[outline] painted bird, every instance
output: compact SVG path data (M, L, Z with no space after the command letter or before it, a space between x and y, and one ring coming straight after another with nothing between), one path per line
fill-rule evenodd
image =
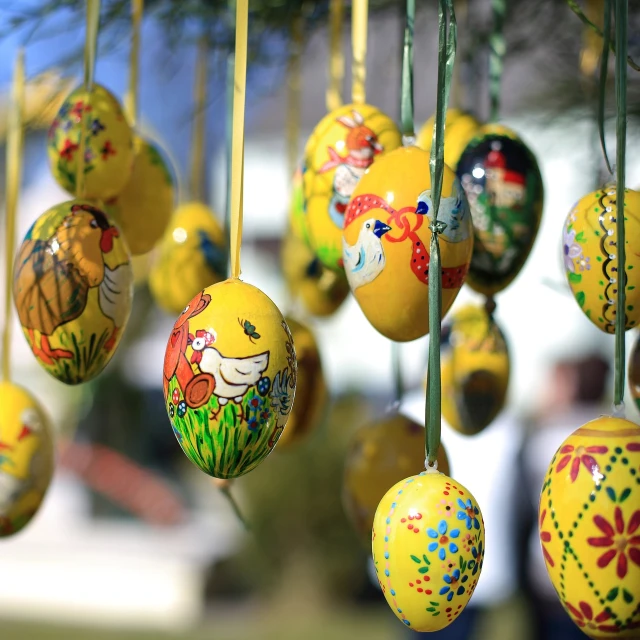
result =
M470 215L468 203L457 177L454 181L453 193L452 197L441 197L437 220L446 223L446 230L441 234L442 238L452 243L457 243L469 238L471 231L471 226L468 222ZM434 207L431 197L431 189L422 192L419 196L415 213L419 215L426 215L432 220Z
M354 290L371 282L381 273L385 265L385 256L381 237L390 230L390 226L374 218L370 218L363 223L357 241L353 246L349 246L343 237L343 245L344 267L351 289Z

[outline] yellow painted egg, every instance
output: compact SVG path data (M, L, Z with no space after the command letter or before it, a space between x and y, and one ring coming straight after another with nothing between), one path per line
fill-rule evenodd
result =
M47 416L38 402L24 388L4 380L0 385L0 537L9 536L18 532L28 524L39 509L51 481L54 467L54 445L52 433Z
M125 237L133 256L149 252L160 240L166 229L174 209L174 189L173 178L166 162L155 145L137 135L134 140L134 148L135 154L131 178L118 196L107 204L109 210Z
M16 258L14 269L13 296L23 330L33 354L44 369L59 380L68 384L83 383L97 376L109 362L119 343L131 311L133 292L133 275L129 251L117 227L104 211L86 200L71 200L53 207L39 217L26 234Z
M295 400L285 428L279 440L278 451L282 451L291 446L299 443L311 434L322 422L326 414L329 397L324 377L320 355L314 334L309 327L287 316L285 320L291 332L295 347L298 369Z
M456 312L451 319L450 325L445 330L446 338L441 357L442 401L442 414L451 427L465 435L474 435L489 425L503 408L507 396L510 368L508 348L503 334L495 320L490 319L483 306L467 305Z
M541 175L534 155L519 137L511 130L501 125L484 125L477 132L460 157L457 168L457 174L467 195L472 214L475 237L474 250L468 277L468 285L483 295L493 295L508 286L519 273L531 250L539 228L543 204L543 187Z
M485 533L482 515L475 499L467 489L453 479L439 472L422 472L399 482L389 489L382 499L375 514L372 537L373 559L377 576L387 602L395 614L407 627L420 632L439 631L455 620L464 609L474 591L481 573L484 557Z
M89 199L107 200L116 196L123 190L131 176L134 158L133 135L117 99L104 87L96 84L89 95L83 87L76 88L66 99L50 127L48 137L48 154L51 171L57 182L65 189L75 195L77 169L80 152L80 132L84 121L85 143L85 187L84 196Z
M149 280L150 289L158 306L168 313L174 314L180 313L194 296L205 287L223 280L227 271L226 243L223 230L212 210L199 202L189 202L178 207L173 216L158 249L158 255L151 269Z
M260 290L237 279L230 279L206 288L195 296L180 315L169 337L164 360L164 397L171 424L177 439L188 458L205 473L223 479L238 477L254 469L272 450L283 432L294 401L297 373L296 356L292 337L287 324L275 304Z
M639 410L640 408L640 338L636 338L635 342L631 351L629 362L628 378L631 394Z
M371 105L360 105L348 104L326 115L316 127L306 144L302 169L307 221L313 251L325 266L334 270L342 271L342 249L341 240L345 214L349 200L358 182L379 155L397 148L401 143L401 135L393 120Z
M482 125L472 115L457 109L450 109L446 112L444 146L444 161L451 169L456 170L459 159L467 145ZM423 126L417 137L417 145L427 151L431 150L435 117L431 116Z
M403 147L384 155L376 161L356 187L346 213L343 243L344 267L351 290L369 322L387 338L400 342L411 341L429 332L428 305L428 273L431 232L429 228L433 213L430 188L429 153L416 147ZM453 171L445 166L438 220L447 224L446 230L440 235L442 275L442 315L447 312L461 288L468 270L473 246L471 218L464 193Z
M640 626L640 427L624 419L602 416L579 428L563 442L551 461L542 489L539 511L539 532L546 568L563 607L582 631L592 638L638 638Z
M351 440L345 463L342 498L346 514L363 543L370 545L374 516L379 503L389 488L401 480L424 469L425 463L425 432L423 427L401 414L394 413L378 421L364 426L355 432ZM449 475L449 462L443 445L441 444L437 459L439 471Z
M616 217L616 186L608 185L584 197L573 207L566 220L563 233L563 252L565 272L573 294L584 314L601 330L608 333L614 333L617 305L618 271ZM640 254L636 249L640 244L640 192L625 189L626 311L625 324L627 330L637 326L640 319Z
M281 255L281 264L286 284L290 294L295 299L300 299L305 310L311 315L323 317L331 315L340 307L349 294L349 286L344 274L326 268L300 238L289 232L283 239Z

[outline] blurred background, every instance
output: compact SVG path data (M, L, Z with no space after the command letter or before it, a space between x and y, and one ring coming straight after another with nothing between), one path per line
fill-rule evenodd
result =
M163 406L161 370L166 341L174 321L155 306L142 275L137 286L131 322L115 358L98 380L73 389L56 382L37 365L14 317L14 380L31 390L49 411L59 440L56 474L40 512L21 534L0 541L0 636L3 640L183 638L233 639L401 639L405 632L385 603L369 564L369 554L350 527L341 502L344 461L350 438L359 427L383 415L393 400L391 345L368 324L352 297L329 319L308 319L318 339L330 400L323 426L294 448L272 454L257 470L233 483L232 491L252 531L247 533L213 482L188 462L177 444ZM601 183L604 177L595 116L596 77L580 69L585 49L583 25L563 2L512 2L506 25L508 49L503 80L502 121L516 130L537 156L546 190L542 225L528 263L513 285L498 296L496 316L510 345L512 364L508 406L488 429L472 439L442 427L454 477L472 490L482 508L487 526L486 563L467 615L436 637L482 640L549 638L534 623L555 601L533 537L541 477L558 444L577 427L611 408L613 339L597 330L579 312L563 276L561 246L563 220L575 201ZM287 29L264 27L249 65L247 106L243 278L265 291L285 313L291 306L280 267L280 242L286 228L291 181L287 159ZM177 177L186 180L194 114L192 94L198 22L189 18L208 3L187 3L178 26L168 28L170 2L149 3L142 34L140 92L141 126L169 152ZM36 113L56 92L63 98L81 77L83 2L10 1L0 6L0 70L5 120L11 70L18 46L25 43L28 77L46 73L42 97L32 96ZM367 87L368 101L398 120L404 3L371 3ZM456 2L468 17L458 32L462 48L459 105L488 117L486 37L490 29L489 1ZM299 149L323 115L327 68L326 6L309 3L302 63ZM207 182L211 205L222 219L226 201L225 96L226 53L222 44L211 53L207 111ZM18 227L19 240L42 211L68 198L49 174L46 156L46 128L28 131ZM434 3L418 3L414 65L416 123L424 122L436 108L437 12ZM128 76L128 2L106 2L103 9L117 16L101 34L96 80L122 97ZM406 390L401 411L424 425L424 381L428 338L400 347ZM630 188L640 188L639 82L636 72L629 70L630 111L627 180ZM345 19L346 96L350 86L350 36ZM102 463L85 463L88 446L105 453ZM631 28L630 55L638 58L640 30ZM465 287L453 308L479 298ZM610 150L614 150L614 121L606 122ZM640 3L630 1L630 17L638 20ZM637 408L628 400L627 416L637 422Z

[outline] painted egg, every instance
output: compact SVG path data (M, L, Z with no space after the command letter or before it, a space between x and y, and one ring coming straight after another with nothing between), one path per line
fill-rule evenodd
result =
M120 341L131 311L133 292L133 275L129 251L118 229L104 211L86 200L71 200L53 207L39 217L26 234L16 258L14 269L13 296L23 330L32 351L41 366L60 381L69 384L83 383L97 376L111 359Z
M401 480L424 469L425 457L425 432L423 427L401 414L394 413L381 420L364 426L356 431L351 440L345 463L342 498L346 514L355 530L365 545L370 545L374 516L379 503L389 488ZM447 455L442 443L437 458L439 471L450 474Z
M542 489L539 511L539 533L547 571L563 606L576 624L591 638L637 638L640 623L640 427L624 419L602 416L579 428L563 442L551 462Z
M640 409L640 338L636 338L635 342L630 354L629 363L628 376L630 391L638 409Z
M119 195L107 204L109 211L124 234L132 254L137 255L147 253L158 243L166 229L174 209L174 192L173 179L166 162L155 145L137 135L134 140L134 148L135 154L131 178Z
M196 202L191 202L179 206L173 216L159 246L159 253L151 269L149 280L150 290L157 304L168 313L173 314L180 313L198 291L223 280L227 272L227 256L224 232L213 211L203 204Z
M416 147L404 147L381 156L360 181L354 192L346 213L343 243L344 267L351 290L370 323L387 338L400 342L411 341L429 332L428 293L429 248L432 234L429 228L433 208L430 188L429 153ZM445 166L441 200L438 219L448 225L440 237L442 276L442 315L447 312L461 288L468 270L473 246L473 232L466 198L454 172Z
M23 388L10 382L2 381L0 388L0 538L17 533L29 523L38 510L49 486L53 474L54 464L54 445L52 433L47 416L37 401Z
M458 109L449 109L446 114L444 144L444 161L454 171L462 154L468 144L482 125L473 116ZM428 121L424 124L417 137L417 145L427 151L431 150L435 117L431 116Z
M439 631L455 620L464 609L476 587L484 560L484 522L476 501L469 491L453 479L439 472L423 472L398 482L383 497L375 514L372 538L373 559L377 576L387 602L395 614L407 627L420 632Z
M285 428L278 443L278 452L283 450L302 441L314 431L322 422L326 414L329 397L323 373L320 355L315 337L309 327L287 316L285 320L291 332L295 347L297 363L297 379L295 400Z
M82 86L74 90L64 102L50 128L48 136L48 154L51 171L57 182L65 189L75 195L77 167L80 150L80 132L84 119L85 145L85 197L89 199L107 200L116 196L123 190L131 176L134 158L133 134L124 116L121 106L115 97L104 87L96 84L89 95Z
M344 274L326 268L301 239L290 232L283 239L281 255L281 264L286 284L290 294L295 299L300 299L305 310L311 315L325 317L333 314L343 303L350 291L348 283Z
M572 292L584 314L600 329L608 333L615 333L615 327L617 303L618 261L616 247L617 236L616 225L616 186L608 185L602 189L587 195L574 206L566 220L563 233L563 253L565 272ZM627 329L637 326L640 319L640 254L633 250L640 245L640 192L625 189L625 244L627 248L625 261L626 283L626 311L625 324Z
M373 106L348 104L326 115L315 128L305 147L304 163L302 167L307 220L312 248L325 267L342 271L342 249L341 240L345 214L349 200L358 182L379 154L397 148L401 143L401 136L395 122Z
M457 168L457 174L467 195L472 214L475 237L473 256L468 277L468 285L483 295L493 295L508 286L519 273L530 252L536 237L541 218L543 202L543 187L541 175L534 155L512 130L498 125L485 125L480 129L461 155Z
M164 362L164 397L171 424L177 439L188 458L205 473L222 479L238 477L254 469L274 448L286 424L293 403L296 386L297 365L292 336L282 315L273 302L260 290L237 279L230 279L208 287L193 298L176 321L167 345Z
M508 348L503 333L495 321L489 317L483 306L469 305L458 310L451 319L450 326L445 329L446 342L443 346L441 359L442 393L442 413L448 424L457 431L466 435L476 434L489 425L503 408L507 395L510 367Z

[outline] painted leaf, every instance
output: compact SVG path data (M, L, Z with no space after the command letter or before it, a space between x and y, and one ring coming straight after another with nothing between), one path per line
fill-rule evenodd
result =
M627 487L622 492L619 499L619 502L624 502L631 494L631 489Z
M625 589L623 589L623 595L624 601L628 604L630 604L634 599L633 595Z
M584 292L582 291L581 291L576 294L576 300L581 308L584 306L586 297Z
M421 560L417 557L413 555L410 556L413 561L419 564L421 563Z
M613 587L608 593L606 597L606 599L612 602L613 601L617 598L619 592L619 588L617 587Z
M429 568L427 567L422 567L419 569L419 573L424 574L428 572Z
M568 276L569 282L575 284L580 283L582 279L582 275L575 273L569 273Z
M585 244L587 240L586 239L584 231L580 231L576 236L575 238L576 242L583 244Z
M608 487L606 489L607 494L612 501L615 502L616 502L616 496L614 488Z

